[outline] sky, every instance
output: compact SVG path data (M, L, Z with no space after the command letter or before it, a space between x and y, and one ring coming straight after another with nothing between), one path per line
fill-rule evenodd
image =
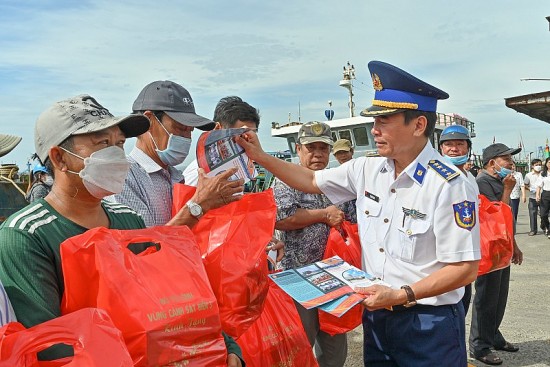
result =
M17 163L23 169L34 150L34 123L41 112L56 101L84 93L90 94L115 115L129 114L134 100L145 85L154 80L172 80L190 90L198 114L211 118L217 101L224 96L238 95L261 111L260 138L266 150L286 150L286 140L270 137L271 122L287 123L288 119L305 121L322 120L330 99L336 118L348 117L347 91L338 85L342 75L342 68L349 60L355 67L354 93L357 112L371 104L373 90L367 65L370 60L381 60L395 65L449 93L450 99L438 103L438 112L461 114L474 122L477 136L473 141L475 154L495 140L516 147L522 138L525 153L534 152L550 138L550 125L505 107L504 98L550 90L550 81L521 81L520 78L550 78L550 33L549 28L550 2L543 0L518 1L474 0L451 1L415 0L372 1L368 0L326 1L300 0L260 1L242 0L224 1L202 0L127 1L3 0L0 4L0 133L19 135L24 139L11 153L0 159L0 164ZM128 151L134 143L131 138L125 147ZM201 132L197 130L192 134L195 142Z

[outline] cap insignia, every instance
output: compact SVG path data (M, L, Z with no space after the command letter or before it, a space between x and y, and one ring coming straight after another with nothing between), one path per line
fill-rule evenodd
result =
M373 73L372 75L373 87L375 90L380 91L383 89L383 86L379 77L377 74Z
M320 125L322 124L313 124L311 128L313 133L318 136L322 134L323 130L323 126Z

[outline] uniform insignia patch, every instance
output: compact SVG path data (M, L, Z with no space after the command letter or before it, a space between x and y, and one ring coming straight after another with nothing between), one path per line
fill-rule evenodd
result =
M409 216L413 219L424 219L426 216L426 214L422 213L415 209L410 209L403 207L402 206L403 213L404 211L405 216Z
M476 220L475 203L470 201L464 201L464 202L453 204L453 208L455 221L458 226L462 228L466 229L470 231L476 225Z
M427 168L423 167L419 162L415 170L413 177L420 185L422 184L425 176L426 169Z
M447 181L450 181L460 175L460 172L456 171L438 160L430 160L428 164L428 166L444 179Z

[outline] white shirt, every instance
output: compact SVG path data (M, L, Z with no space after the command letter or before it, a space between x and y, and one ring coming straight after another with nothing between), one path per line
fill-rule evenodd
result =
M195 159L187 166L183 172L184 180L185 184L191 186L195 186L195 188L198 184L198 163L196 159Z
M529 187L529 198L532 199L536 199L536 190L538 187L542 187L542 177L540 173L533 173L532 171L527 173L525 177L524 184Z
M335 168L315 172L315 179L318 186L335 205L353 199L357 199L357 211L363 263L366 271L381 278L395 288L418 281L451 263L480 259L478 213L478 202L476 194L464 175L458 174L456 178L447 181L428 165L431 160L439 160L441 170L460 172L454 166L443 163L443 157L428 144L411 164L396 178L393 160L385 158L358 158ZM441 295L419 300L421 304L437 305L456 304L463 297L463 287ZM475 208L466 213L463 208L466 201L469 208ZM468 222L468 215L470 220L468 229L458 224Z
M544 177L541 177L541 181L540 186L541 186L543 191L550 191L550 177L548 176Z
M519 172L515 171L513 175L513 176L516 180L516 183L510 195L510 199L519 199L521 196L521 189L524 185L523 175Z

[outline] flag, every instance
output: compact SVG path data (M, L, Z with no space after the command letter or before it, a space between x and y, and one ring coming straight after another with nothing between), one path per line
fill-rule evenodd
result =
M544 158L549 158L550 156L550 150L548 138L546 140L546 145L544 151Z
M494 135L492 144L495 144L496 142L496 138Z

